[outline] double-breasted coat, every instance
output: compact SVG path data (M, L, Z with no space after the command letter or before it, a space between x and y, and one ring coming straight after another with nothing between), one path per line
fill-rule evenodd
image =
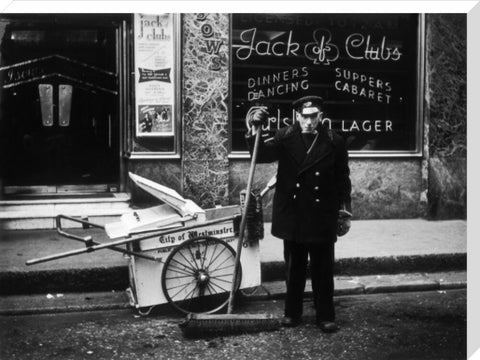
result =
M338 211L342 208L351 212L351 183L349 175L348 154L343 138L331 130L319 125L316 136L309 152L302 138L300 125L297 121L291 126L278 130L274 137L260 142L257 162L261 163L278 161L277 180L273 202L271 234L285 240L294 240L298 242L335 242L337 237L336 233L337 227ZM251 152L253 149L254 136L247 135L247 139Z

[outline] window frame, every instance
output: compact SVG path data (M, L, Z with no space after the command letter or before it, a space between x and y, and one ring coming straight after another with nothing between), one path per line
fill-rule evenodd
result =
M134 151L133 148L136 137L136 113L135 109L136 103L135 57L134 20L135 15L131 14L130 45L130 67L129 86L132 95L130 100L129 113L127 144L125 155L126 158L133 160L164 159L181 159L182 137L182 118L181 93L182 53L181 46L182 40L181 15L177 13L172 13L173 23L173 62L174 70L171 78L174 89L174 93L173 97L174 105L172 111L174 115L174 131L173 140L174 142L172 151ZM159 135L157 138L163 138Z
M415 128L414 132L415 138L415 150L393 150L389 151L383 150L349 150L349 157L354 158L422 158L424 154L424 141L423 137L424 131L424 100L425 66L425 38L426 34L425 29L425 14L417 14L418 18L417 37L417 52L415 80L416 84L416 92L415 97L416 101L415 118ZM229 101L229 128L228 155L229 159L246 159L250 157L249 152L245 151L233 150L232 145L233 109L233 52L232 48L233 42L233 14L230 14L230 28L229 51L229 90L230 94Z

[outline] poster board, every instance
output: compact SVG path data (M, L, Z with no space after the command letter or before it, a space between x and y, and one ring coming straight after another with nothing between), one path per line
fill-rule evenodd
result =
M134 14L134 62L135 84L135 110L132 153L137 154L151 155L160 154L176 154L178 146L176 137L178 132L177 125L176 101L177 67L176 69L177 47L176 31L177 21L174 14L166 13L164 14Z
M319 95L325 99L324 125L333 129L344 137L351 154L421 156L421 128L422 60L421 17L417 14L232 14L232 41L231 48L232 70L232 153L246 151L244 136L246 129L245 116L251 106L257 104L267 105L270 115L269 122L263 129L273 135L278 129L292 123L296 117L291 105L294 100L307 95Z

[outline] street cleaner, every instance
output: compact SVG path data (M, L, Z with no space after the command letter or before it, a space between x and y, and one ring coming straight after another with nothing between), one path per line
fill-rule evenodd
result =
M292 103L297 118L292 125L279 129L274 136L259 143L258 163L278 162L277 180L273 203L271 234L283 240L287 290L282 325L286 327L295 327L302 323L303 297L306 281L307 264L309 257L314 304L316 312L316 325L324 332L336 332L339 328L335 321L335 312L333 299L334 291L334 249L337 236L344 236L350 230L351 204L351 185L346 144L342 137L322 125L323 99L317 96L305 96ZM251 152L255 136L262 136L255 129L262 129L268 120L268 113L265 107L252 107L247 115L248 131L246 137Z

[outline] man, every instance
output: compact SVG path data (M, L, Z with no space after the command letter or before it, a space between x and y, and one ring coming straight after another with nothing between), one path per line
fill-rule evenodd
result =
M293 328L301 323L303 310L303 295L305 286L308 257L310 257L310 268L317 325L323 332L333 332L339 330L335 320L335 313L333 300L334 286L333 272L334 262L334 245L338 236L344 236L350 229L351 207L350 203L351 184L349 176L348 153L343 138L321 124L323 104L322 98L317 96L306 96L292 103L296 113L296 120L293 125L278 130L274 137L259 143L258 163L278 161L276 189L273 200L272 223L272 235L284 240L284 254L286 266L286 279L287 291L282 325ZM251 150L255 135L259 136L255 130L267 121L269 115L264 108L258 107L250 110L246 121L252 126L247 138Z
M143 119L141 120L140 121L140 131L150 133L152 130L153 125L153 121L148 114L145 114Z

